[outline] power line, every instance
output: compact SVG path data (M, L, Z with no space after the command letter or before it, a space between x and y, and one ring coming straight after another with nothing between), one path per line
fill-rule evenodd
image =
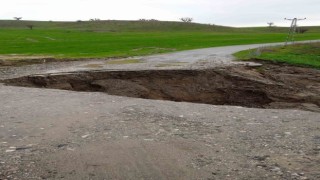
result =
M301 19L295 18L291 19L285 18L285 20L293 21L291 23L291 24L288 35L286 41L285 45L286 45L290 42L294 43L294 38L297 28L297 22L301 20L305 20L306 18Z

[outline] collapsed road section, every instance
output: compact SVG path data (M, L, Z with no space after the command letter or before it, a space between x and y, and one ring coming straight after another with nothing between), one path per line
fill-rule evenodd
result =
M131 71L88 71L65 73L31 75L13 79L4 80L5 84L10 85L30 87L59 89L77 91L86 91L103 92L114 95L151 99L192 102L219 105L233 105L249 107L268 108L296 108L314 111L319 111L320 103L320 71L316 69L269 64L265 64L260 67L249 67L245 66L229 67L200 70L153 70Z

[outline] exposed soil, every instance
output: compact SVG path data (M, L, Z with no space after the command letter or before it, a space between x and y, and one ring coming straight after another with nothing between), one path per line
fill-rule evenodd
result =
M320 70L314 69L273 64L265 64L260 67L237 66L202 70L155 70L133 71L89 71L68 73L32 75L3 81L8 85L13 85L31 87L60 89L78 91L94 91L105 92L112 95L116 95L152 99L193 102L220 105L236 105L248 107L271 108L295 108L314 111L320 111Z

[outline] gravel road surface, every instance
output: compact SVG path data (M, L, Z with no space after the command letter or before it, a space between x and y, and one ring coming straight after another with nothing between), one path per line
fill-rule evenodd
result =
M107 95L100 92L77 92L61 90L16 87L0 85L0 180L9 179L170 179L286 179L320 179L320 113L297 110L288 110L245 108L237 106L222 106L158 100L151 100ZM139 57L143 63L129 64L107 64L101 60L95 60L76 62L49 63L16 67L0 67L0 78L5 79L38 73L71 71L97 69L107 69L111 70L124 69L136 70L143 69L190 69L209 68L234 64L230 53L243 49L256 47L261 45L252 45L205 49L145 57Z
M102 93L90 93L30 88L10 87L0 86L1 105L0 122L0 179L151 179L319 179L320 145L320 114L316 113L294 110L272 110L173 102L167 101L147 100L106 95Z

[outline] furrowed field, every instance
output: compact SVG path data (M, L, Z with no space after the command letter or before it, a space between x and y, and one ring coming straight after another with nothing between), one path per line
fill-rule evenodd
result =
M281 42L285 41L287 34L287 28L276 27L270 28L236 28L190 23L168 22L111 21L87 22L46 22L24 21L0 21L0 55L4 57L7 56L44 56L64 59L73 58L94 58L117 57L124 57L168 52L191 49L221 46L261 43L277 42ZM297 34L296 40L305 40L320 39L320 27L307 27L308 31L303 34ZM29 29L27 25L33 25L33 30Z

